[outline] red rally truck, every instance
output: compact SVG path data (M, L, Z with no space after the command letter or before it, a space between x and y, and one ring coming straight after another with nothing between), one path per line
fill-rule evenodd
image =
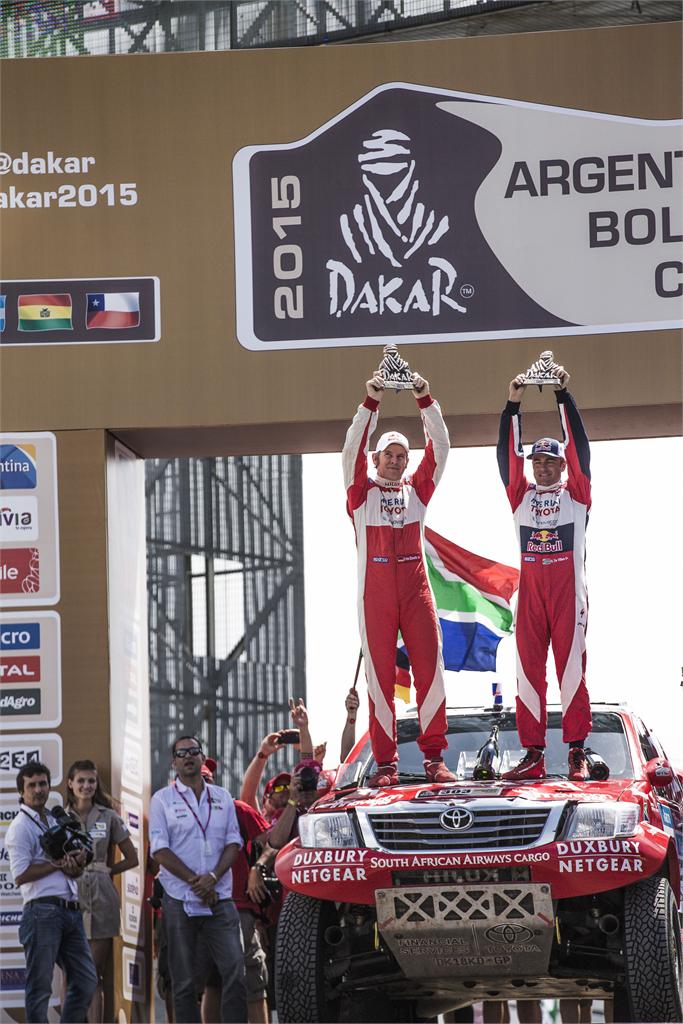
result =
M456 783L437 785L425 783L415 712L398 721L400 784L383 790L363 788L375 766L366 736L339 769L334 789L299 820L299 836L278 855L275 871L288 892L279 922L276 952L276 990L279 1021L421 1021L475 1001L554 997L614 999L614 1021L681 1021L683 1014L680 904L683 851L683 785L657 740L636 714L621 705L597 704L592 706L593 730L586 744L594 751L593 778L579 784L567 780L567 747L561 741L561 709L549 708L546 779L519 783L472 779L480 748L497 732L496 771L503 772L521 757L513 709L449 709L447 764L459 776ZM610 778L599 780L607 763Z

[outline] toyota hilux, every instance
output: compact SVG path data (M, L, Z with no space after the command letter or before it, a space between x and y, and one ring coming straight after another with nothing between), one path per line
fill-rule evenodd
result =
M477 1001L552 997L613 999L615 1021L678 1021L682 1020L680 899L683 850L683 786L657 740L636 714L621 705L595 704L590 746L593 777L579 783L567 779L567 748L561 741L561 709L549 707L546 779L511 783L498 777L521 757L513 709L449 709L447 762L458 781L439 785L425 782L415 712L398 721L399 785L373 790L364 785L375 767L366 735L337 772L335 787L299 819L299 835L277 856L276 873L288 892L279 920L276 953L277 1008L280 1021L419 1021ZM481 752L496 750L481 773Z

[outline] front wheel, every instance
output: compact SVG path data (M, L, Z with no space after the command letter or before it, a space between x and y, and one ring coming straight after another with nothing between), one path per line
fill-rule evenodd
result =
M683 961L681 949L681 930L675 898L667 878L651 877L626 889L624 901L624 933L626 984L632 1015L630 1019L635 1022L680 1022L683 1017Z
M275 985L278 1019L282 1022L337 1022L340 1002L332 996L325 970L330 958L325 939L325 930L338 921L334 904L290 891L285 901L278 922L275 958Z

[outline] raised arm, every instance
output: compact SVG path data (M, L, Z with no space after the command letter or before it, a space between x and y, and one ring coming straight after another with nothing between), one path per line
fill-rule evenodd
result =
M520 407L525 387L519 376L510 382L508 400L501 416L497 449L497 458L500 475L513 512L517 509L527 488L527 482L524 471L524 455L521 437L522 429Z
M573 397L566 387L570 375L566 374L562 381L565 386L555 391L562 428L568 476L568 490L573 499L590 508L591 500L590 451L589 441L580 413Z
M352 687L349 691L345 700L345 705L347 716L341 738L340 749L340 762L344 762L355 745L356 739L356 719L360 701L356 689Z
M294 700L290 696L289 701L289 709L293 727L299 730L300 735L299 750L301 759L313 757L313 744L309 728L308 712L304 704L303 698L299 698L298 703L295 704Z
M364 401L359 407L347 432L342 453L344 484L347 494L347 507L350 515L361 505L365 498L368 484L367 461L369 449L369 440L376 427L379 406L384 386L380 374L376 373L366 384L367 395Z
M277 742L280 734L278 732L269 734L263 739L259 750L246 769L240 793L240 800L257 810L261 811L258 798L258 790L268 758L280 749Z
M417 469L411 476L412 484L421 501L426 505L431 498L437 485L441 479L450 450L450 441L449 434L438 403L431 395L429 382L416 373L413 373L414 393L422 418L425 440L425 448L424 455Z

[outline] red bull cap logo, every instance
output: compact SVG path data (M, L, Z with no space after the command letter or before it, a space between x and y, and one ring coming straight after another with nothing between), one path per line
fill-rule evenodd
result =
M537 455L544 455L559 458L564 458L565 454L563 444L557 440L553 438L544 437L539 439L533 444L531 452L526 458L530 459Z

